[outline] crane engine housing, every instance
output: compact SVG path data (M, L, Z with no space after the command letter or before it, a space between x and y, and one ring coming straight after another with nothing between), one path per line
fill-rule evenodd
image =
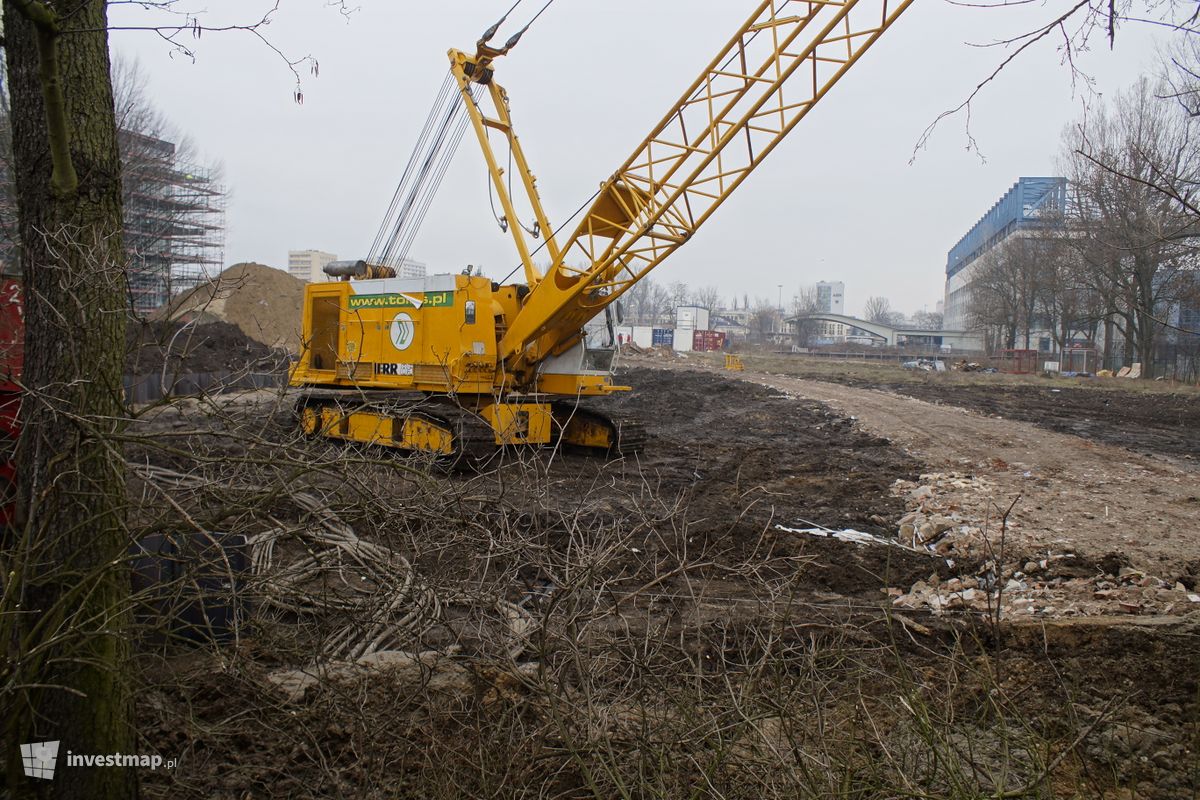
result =
M292 383L325 390L306 392L300 417L307 432L452 456L460 448L455 439L467 435L455 409L465 411L488 425L492 445L542 445L561 440L581 446L611 449L621 444L634 445L631 424L618 429L598 423L587 410L557 408L550 398L606 395L627 388L613 385L611 374L616 351L607 312L586 328L583 336L561 353L541 361L531 383L518 386L516 374L505 381L497 355L499 340L528 290L525 285L499 285L484 276L445 274L413 279L391 278L311 283L304 294L303 322L306 339L303 356L292 372Z

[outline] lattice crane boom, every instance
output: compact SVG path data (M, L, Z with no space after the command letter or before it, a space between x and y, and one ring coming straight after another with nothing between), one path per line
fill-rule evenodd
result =
M514 373L521 374L576 343L583 325L684 244L777 145L911 4L912 0L764 0L697 79L618 170L605 182L574 232L564 243L544 276L534 284L519 314L510 323L497 353Z

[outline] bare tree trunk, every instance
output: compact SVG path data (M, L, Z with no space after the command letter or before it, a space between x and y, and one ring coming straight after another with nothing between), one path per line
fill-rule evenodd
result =
M130 580L122 556L126 550L123 459L106 435L119 428L123 416L122 367L127 297L122 253L120 177L103 0L56 2L4 0L4 24L11 95L14 163L22 253L26 330L24 381L28 389L21 408L23 431L18 451L19 480L15 580L26 610L5 645L7 659L21 671L17 679L36 685L5 712L9 782L14 797L50 791L65 798L125 798L137 795L136 774L128 768L71 769L63 764L65 753L130 753L134 748L125 633ZM15 743L58 739L61 748L54 784L23 778Z
M1157 342L1158 323L1155 317L1155 292L1153 284L1153 271L1138 283L1138 307L1136 314L1138 333L1138 357L1142 364L1141 379L1149 379L1155 378L1155 346Z
M1106 313L1104 317L1104 335L1103 358L1104 367L1116 373L1118 368L1115 363L1114 352L1114 346L1115 326L1112 315L1113 313L1110 308Z

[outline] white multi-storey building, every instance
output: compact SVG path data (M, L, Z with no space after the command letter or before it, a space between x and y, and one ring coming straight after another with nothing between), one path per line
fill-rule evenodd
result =
M821 281L816 284L816 291L817 311L842 315L845 314L845 291L844 282L838 281L833 282ZM847 326L841 323L824 321L820 323L820 338L829 340L833 342L845 342L849 332Z
M398 278L421 278L426 277L428 269L426 263L407 258L405 258L396 269Z
M337 255L317 250L293 250L288 252L288 272L293 276L306 282L317 282L326 280L327 276L323 272L325 266L337 259Z
M844 283L840 281L832 282L821 281L816 284L818 310L827 313L844 314L845 305L844 300Z

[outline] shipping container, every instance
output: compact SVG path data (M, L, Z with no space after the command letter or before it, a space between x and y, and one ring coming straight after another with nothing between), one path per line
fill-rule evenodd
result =
M693 332L693 350L700 352L715 352L723 349L725 341L725 335L723 332L707 330L697 330Z
M673 347L674 331L671 329L663 329L657 328L652 330L652 345L656 347Z
M693 339L693 332L688 329L675 329L673 336L673 342L672 347L677 352L688 352L692 351Z
M654 336L654 329L648 326L638 326L623 325L614 327L618 345L632 344L642 348L649 348L655 345Z
M710 323L710 314L709 309L698 306L679 306L676 310L676 329L708 330Z

